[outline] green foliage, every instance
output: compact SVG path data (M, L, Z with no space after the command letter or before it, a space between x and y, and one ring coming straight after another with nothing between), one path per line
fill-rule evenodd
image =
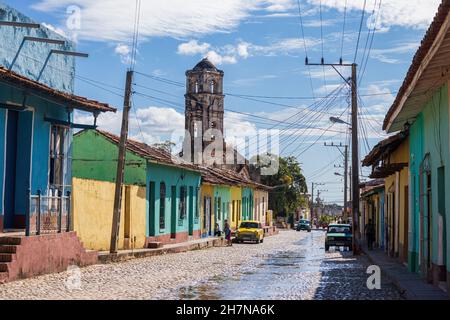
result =
M276 175L262 176L262 183L269 186L275 187L274 190L270 191L269 200L269 207L272 208L277 216L289 216L296 212L299 207L306 207L308 202L307 198L304 194L308 192L305 178L303 174L299 163L295 157L281 158L275 159L279 161L279 169ZM274 160L275 156L268 156Z

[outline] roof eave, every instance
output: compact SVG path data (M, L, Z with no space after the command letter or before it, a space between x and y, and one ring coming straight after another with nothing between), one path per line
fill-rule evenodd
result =
M444 0L439 8L435 18L427 32L421 45L415 55L412 63L397 97L387 114L383 123L383 129L390 133L400 130L403 124L396 121L403 110L405 104L413 93L423 74L431 62L433 58L437 53L449 29L450 23L450 12L449 8L450 4L450 0ZM423 49L428 46L427 42L432 39L432 42L428 49ZM423 57L421 57L421 50L427 50ZM436 34L433 29L439 27L439 30ZM440 21L443 15L445 15L444 21Z

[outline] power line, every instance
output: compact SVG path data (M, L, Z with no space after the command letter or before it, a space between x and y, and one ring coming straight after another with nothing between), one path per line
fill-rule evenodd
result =
M362 14L359 31L358 34L357 42L356 47L354 59L354 63L356 63L359 47L360 39L363 25L365 14L365 12L367 0L364 0L363 8L362 13Z
M344 14L343 23L342 37L341 46L341 55L340 53L341 60L342 62L343 56L343 50L344 44L345 32L346 22L347 8L347 4L348 0L345 0Z
M379 0L379 4L377 14L375 18L370 44L369 49L366 60L363 67L363 70L360 77L359 84L360 86L361 84L365 74L370 55L372 49L377 26L379 17L380 15L382 3L382 0Z

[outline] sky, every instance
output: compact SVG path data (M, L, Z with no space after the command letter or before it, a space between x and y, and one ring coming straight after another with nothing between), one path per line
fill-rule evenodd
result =
M172 132L184 127L185 71L194 67L202 58L207 57L220 69L224 71L225 111L225 134L227 138L249 135L261 129L280 129L280 151L282 156L294 156L300 162L308 183L327 183L322 188L321 198L326 202L343 204L343 179L334 173L342 174L343 158L337 147L325 147L324 143L349 144L347 124L331 124L329 117L334 116L349 122L348 95L349 89L339 74L330 67L305 66L305 56L312 63L319 63L323 56L325 63L338 63L341 57L345 63L357 62L358 66L358 79L360 118L360 157L364 157L377 142L386 137L382 131L381 124L401 85L415 52L438 8L439 0L211 0L142 0L139 43L135 60L131 51L135 17L135 3L129 0L15 0L4 2L39 22L76 42L78 51L89 53L89 58L77 60L75 94L108 103L120 109L116 114L104 114L99 119L100 128L115 133L120 131L122 98L126 72L132 60L135 64L133 110L130 121L130 136L149 144L171 139ZM344 78L350 77L349 68L339 66L338 70ZM85 114L77 114L77 122L92 121ZM366 179L370 171L363 168L360 179Z

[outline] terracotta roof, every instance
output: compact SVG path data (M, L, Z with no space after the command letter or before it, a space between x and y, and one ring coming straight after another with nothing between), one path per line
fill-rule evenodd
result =
M360 184L361 194L362 197L370 195L376 190L385 188L385 180L383 179L375 179L362 184Z
M380 161L382 156L387 152L391 152L395 150L408 136L408 131L403 131L395 135L391 136L384 140L383 140L376 145L365 158L362 162L362 166L368 167L374 165Z
M128 138L126 147L129 151L141 156L150 161L153 161L158 163L187 169L193 171L199 171L198 167L189 163L184 162L180 163L179 162L175 162L171 154L161 149L149 146L149 145ZM118 145L120 141L120 137L105 131L97 130L95 131L107 138L109 140Z
M127 150L147 159L158 163L187 169L193 171L201 172L202 180L206 183L217 185L252 187L258 189L268 190L271 188L251 180L240 174L232 170L223 168L200 166L187 162L175 162L171 154L164 150L147 145L147 144L130 139L127 139ZM115 144L119 144L120 140L120 137L105 131L99 130L94 130ZM80 135L86 129L77 133L76 135Z
M390 119L399 105L413 79L419 70L422 63L432 47L444 22L449 14L450 8L450 0L442 0L437 13L434 19L424 37L419 48L414 57L412 63L401 87L393 104L387 113L383 125L383 130L386 130Z
M386 178L402 170L407 167L408 167L409 164L405 162L406 163L398 163L386 164L374 168L372 174L371 172L370 178L376 179L377 178Z
M0 66L0 82L2 82L19 87L26 91L33 90L40 94L44 95L49 98L68 106L90 112L116 112L116 109L111 107L107 104L85 98L61 91L53 89L37 81L32 80Z

